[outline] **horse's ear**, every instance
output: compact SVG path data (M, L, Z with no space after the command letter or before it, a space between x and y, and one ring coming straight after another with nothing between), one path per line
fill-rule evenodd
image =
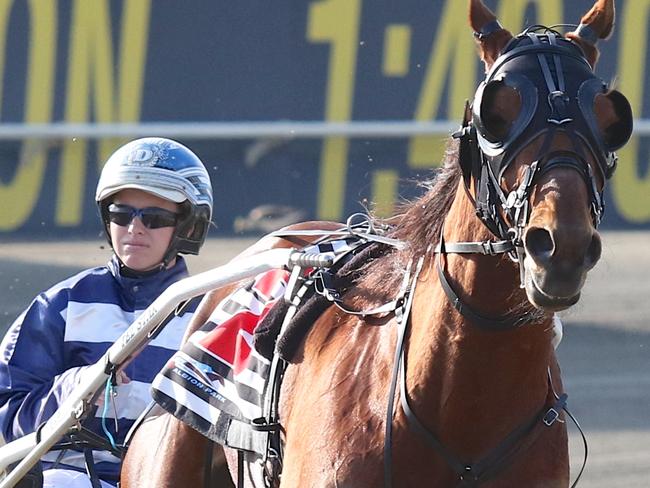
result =
M598 60L599 52L596 45L599 39L606 39L611 33L613 29L615 17L615 9L614 0L597 0L592 7L581 19L581 23L575 31L567 33L567 37L580 45L583 50L588 61L593 68Z
M493 12L488 9L481 0L470 0L469 9L469 23L474 32L480 52L481 59L485 62L486 71L488 71L503 49L512 38L512 34L501 26Z

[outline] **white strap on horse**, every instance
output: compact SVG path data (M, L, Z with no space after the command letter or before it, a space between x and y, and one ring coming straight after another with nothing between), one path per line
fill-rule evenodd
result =
M369 215L364 213L356 213L347 218L346 224L337 230L304 229L300 230L296 229L275 231L269 234L271 236L284 238L285 237L291 237L306 236L310 237L321 236L326 239L334 237L355 237L367 242L376 242L388 245L400 250L404 249L407 244L403 241L382 235L388 229L384 228L377 228L375 223Z

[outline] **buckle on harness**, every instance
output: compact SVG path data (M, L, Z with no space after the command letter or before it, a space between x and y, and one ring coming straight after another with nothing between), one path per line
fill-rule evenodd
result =
M463 485L467 483L473 484L479 481L479 477L474 472L473 465L467 465L464 467L464 471L459 473L459 479Z
M314 275L314 286L317 293L323 296L328 300L332 302L339 302L341 297L339 293L333 286L333 275L330 271L320 270Z
M276 422L270 422L264 417L257 417L259 418L252 419L250 423L252 430L260 432L279 432L280 427L280 423Z
M558 419L560 415L558 411L553 407L548 410L544 416L543 421L544 424L549 427Z
M494 249L493 242L488 240L489 241L483 241L482 240L481 245L483 249L483 254L493 256L497 254Z

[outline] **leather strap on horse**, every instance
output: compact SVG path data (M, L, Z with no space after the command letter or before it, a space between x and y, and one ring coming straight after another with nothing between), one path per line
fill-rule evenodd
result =
M422 268L424 260L424 255L418 261L416 267L410 286L406 289L405 293L406 299L403 303L402 307L395 311L396 319L398 327L396 343L395 355L389 391L386 417L385 428L384 451L384 483L387 488L392 487L392 424L394 412L394 404L397 381L402 355L404 350L404 341L406 333L408 321L408 317L411 309L418 277ZM407 268L406 274L409 275L411 270L411 262ZM406 275L403 282L408 283L409 279Z
M463 316L479 328L492 331L503 331L519 327L527 322L527 316L525 315L518 317L508 315L497 318L486 317L480 314L463 302L453 289L446 277L440 261L440 254L437 255L436 262L436 266L438 273L440 283L448 299L456 310Z
M242 450L238 450L237 453L237 488L244 488L244 453Z
M465 463L447 449L419 420L409 404L406 382L406 362L404 341L408 328L408 316L410 312L416 281L424 260L420 258L409 292L409 296L404 307L397 316L399 328L395 352L395 358L389 392L385 433L384 456L384 483L387 488L392 488L392 424L398 374L400 378L400 392L401 406L409 426L431 447L441 456L458 476L459 482L458 487L472 488L495 477L520 453L528 449L546 429L551 427L559 418L562 409L576 422L566 408L567 394L557 395L553 389L549 372L549 391L552 391L556 399L550 408L545 406L531 418L517 427L483 458L473 464ZM576 486L582 473L582 469L572 486Z
M549 388L556 400L551 408L543 407L540 412L527 422L522 424L508 435L497 447L479 461L470 465L464 464L444 447L436 437L423 426L409 405L405 378L406 362L402 340L398 340L394 376L399 368L398 362L402 363L400 388L402 408L408 421L421 437L442 456L450 467L458 474L460 482L459 487L473 487L496 476L519 453L524 451L533 444L539 435L559 418L559 412L563 410L575 424L582 437L585 452L582 466L572 486L577 486L586 465L588 454L588 445L584 434L578 422L566 407L567 394L558 395L553 388L552 380L549 369L548 376ZM481 328L489 330L505 330L523 325L527 316L517 317L486 318L462 302L447 279L439 257L449 252L462 254L469 253L488 255L510 252L512 243L508 241L467 242L445 243L442 231L440 241L435 250L436 256L436 266L441 285L448 299L459 313ZM391 399L395 395L395 382L391 386ZM399 338L404 338L407 325L405 324ZM385 484L390 487L390 478Z
M401 400L402 407L409 424L428 445L436 450L459 477L458 487L474 487L493 478L503 470L520 453L531 447L545 429L552 426L559 417L560 411L565 409L568 395L565 393L560 396L550 408L544 407L534 416L514 429L494 448L486 455L478 461L472 464L464 463L447 449L436 437L423 426L409 405L405 376L405 359L403 355L403 363L400 386Z
M492 255L510 252L515 246L509 241L487 242L466 242L446 244L441 231L440 241L436 249L436 267L441 285L449 301L458 312L479 328L492 331L501 331L516 328L527 323L529 316L525 314L518 317L510 315L495 318L483 316L462 301L449 282L445 274L441 261L441 255L451 252L456 253L474 253L486 255Z
M567 408L568 395L564 393L559 396L554 390L549 368L548 375L549 390L553 395L556 401L549 409L545 406L527 422L521 424L480 460L472 464L464 464L455 456L449 452L435 436L424 427L410 407L406 389L405 358L402 353L403 363L400 386L401 404L407 419L417 432L428 444L439 452L453 470L458 474L460 482L457 486L461 488L472 488L492 479L497 475L520 454L532 446L541 434L559 420L560 412L564 411L574 423L582 437L585 453L580 471L570 488L575 488L580 480L585 468L588 455L588 447L584 433L575 418Z
M561 410L572 419L582 436L585 452L584 461L572 488L577 486L585 467L588 454L586 439L577 421L566 407L568 395L564 393L559 396L554 390L549 369L548 376L549 391L553 394L555 401L551 407L543 406L539 412L509 433L497 446L475 463L465 463L452 453L420 422L409 403L406 381L406 360L404 342L408 328L408 320L418 276L424 259L420 257L404 307L395 312L399 329L396 344L394 364L389 391L385 432L384 455L384 483L387 488L392 488L392 425L398 374L400 378L400 392L401 406L409 426L431 447L443 458L459 478L458 488L473 488L495 477L515 459L517 455L525 451L532 446L541 434L559 420ZM472 311L475 322L480 326L503 330L503 321L497 321L480 316ZM439 274L444 288L446 283L449 290L453 293L438 263ZM461 246L456 249L470 252L473 246ZM438 253L446 248L442 240L437 249ZM457 310L467 313L468 306ZM480 245L482 243L458 243Z
M204 488L210 488L212 485L212 459L214 451L214 443L208 439L205 451L204 462L204 479L203 484Z
M92 449L86 447L83 451L85 464L86 468L86 472L90 480L92 488L102 488L101 483L95 469L95 465L92 453Z
M478 31L473 33L473 34L477 39L481 40L503 29L503 28L497 19L495 19L490 21L486 24Z

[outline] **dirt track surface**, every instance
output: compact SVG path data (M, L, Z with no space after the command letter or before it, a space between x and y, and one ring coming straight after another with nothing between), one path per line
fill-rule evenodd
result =
M603 234L603 258L590 275L579 304L563 315L564 338L559 350L566 390L569 394L569 406L586 433L590 451L587 469L580 486L590 488L650 488L650 276L650 232L608 232ZM84 268L102 265L108 260L110 253L100 241L84 242L9 243L0 246L0 332L8 326L38 292ZM253 239L223 239L207 241L200 257L187 257L191 273L200 272L223 263L245 248ZM573 473L577 472L583 456L582 444L574 429L570 427Z

